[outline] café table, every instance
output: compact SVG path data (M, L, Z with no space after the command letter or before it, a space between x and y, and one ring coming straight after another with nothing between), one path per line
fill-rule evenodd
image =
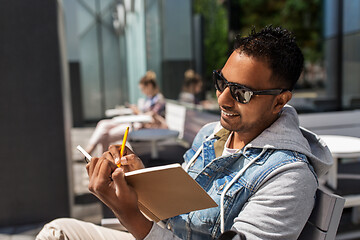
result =
M130 132L129 135L129 140L132 141L141 141L150 142L151 144L151 157L152 159L156 159L159 157L159 153L157 143L160 141L165 140L171 138L177 138L179 134L179 131L168 129L141 129L139 130Z
M318 135L327 145L332 154L334 160L334 164L330 169L328 173L327 184L335 190L337 187L338 171L338 167L339 159L346 158L360 158L360 138L350 136L334 135Z
M130 123L132 124L137 122L141 123L145 123L150 122L153 120L151 115L143 114L140 114L136 115L130 115L118 116L113 118L116 123Z
M107 109L105 112L105 116L107 117L111 117L124 115L128 115L133 114L133 110L130 108L120 107L122 108Z

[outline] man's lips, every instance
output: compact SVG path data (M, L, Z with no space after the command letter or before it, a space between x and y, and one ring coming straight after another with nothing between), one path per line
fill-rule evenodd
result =
M232 117L236 116L240 116L240 114L238 114L226 112L223 110L221 110L221 113L226 116Z

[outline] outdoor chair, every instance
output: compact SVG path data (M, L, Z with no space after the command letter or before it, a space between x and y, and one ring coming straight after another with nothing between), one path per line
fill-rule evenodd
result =
M298 239L299 240L335 240L336 234L342 213L345 201L345 199L337 195L328 193L318 188L316 194L316 198L313 210ZM221 235L217 240L231 240L236 234L235 232L230 230ZM246 239L239 236L237 239Z
M345 199L337 195L323 191L319 187L316 193L316 198L314 207L310 216L307 222L298 239L301 240L334 240L335 238L345 202Z

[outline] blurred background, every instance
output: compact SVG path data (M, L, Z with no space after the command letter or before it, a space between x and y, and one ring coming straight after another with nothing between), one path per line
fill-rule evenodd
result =
M149 70L153 70L156 74L160 89L167 100L177 100L182 88L185 70L192 69L202 77L203 87L197 98L213 103L200 110L206 113L217 114L215 91L211 78L212 70L221 68L232 50L233 40L237 34L247 35L254 25L258 30L267 25L282 26L292 31L297 36L297 41L305 56L305 69L294 91L294 97L290 102L300 114L357 110L360 106L360 1L356 0L121 0L10 0L0 0L0 131L0 154L1 158L0 177L0 232L8 236L25 225L42 224L57 217L72 216L96 222L103 216L86 215L92 211L98 214L98 202L84 198L83 167L73 145L85 143L97 121L106 118L105 111L128 103L135 104L142 95L138 87L139 79Z
M270 24L287 28L296 34L297 40L305 55L306 67L296 89L293 105L301 112L339 110L354 108L359 105L360 90L358 60L360 56L357 50L360 25L359 1L316 0L306 1L293 0L271 1L234 0L230 1L206 0L162 1L158 0L136 1L107 1L63 0L67 49L67 60L71 69L79 74L70 79L73 85L76 80L80 88L72 88L73 95L82 96L79 100L73 99L72 107L83 114L76 122L82 123L102 118L106 109L111 108L118 104L123 104L127 101L135 103L139 96L138 81L147 69L155 71L163 93L167 99L176 99L180 92L184 72L191 67L204 78L205 84L202 98L214 97L214 90L211 78L212 70L222 68L232 48L233 39L237 34L247 35L253 25L258 29Z

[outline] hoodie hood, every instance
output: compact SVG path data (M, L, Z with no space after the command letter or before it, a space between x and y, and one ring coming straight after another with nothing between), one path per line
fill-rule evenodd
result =
M278 149L295 151L303 154L307 156L316 173L319 177L325 174L333 164L333 159L330 151L323 140L322 140L315 134L306 129L299 126L299 120L295 109L289 105L285 105L280 114L280 116L270 127L266 129L257 137L248 144L245 148L249 148L251 147L255 148Z

